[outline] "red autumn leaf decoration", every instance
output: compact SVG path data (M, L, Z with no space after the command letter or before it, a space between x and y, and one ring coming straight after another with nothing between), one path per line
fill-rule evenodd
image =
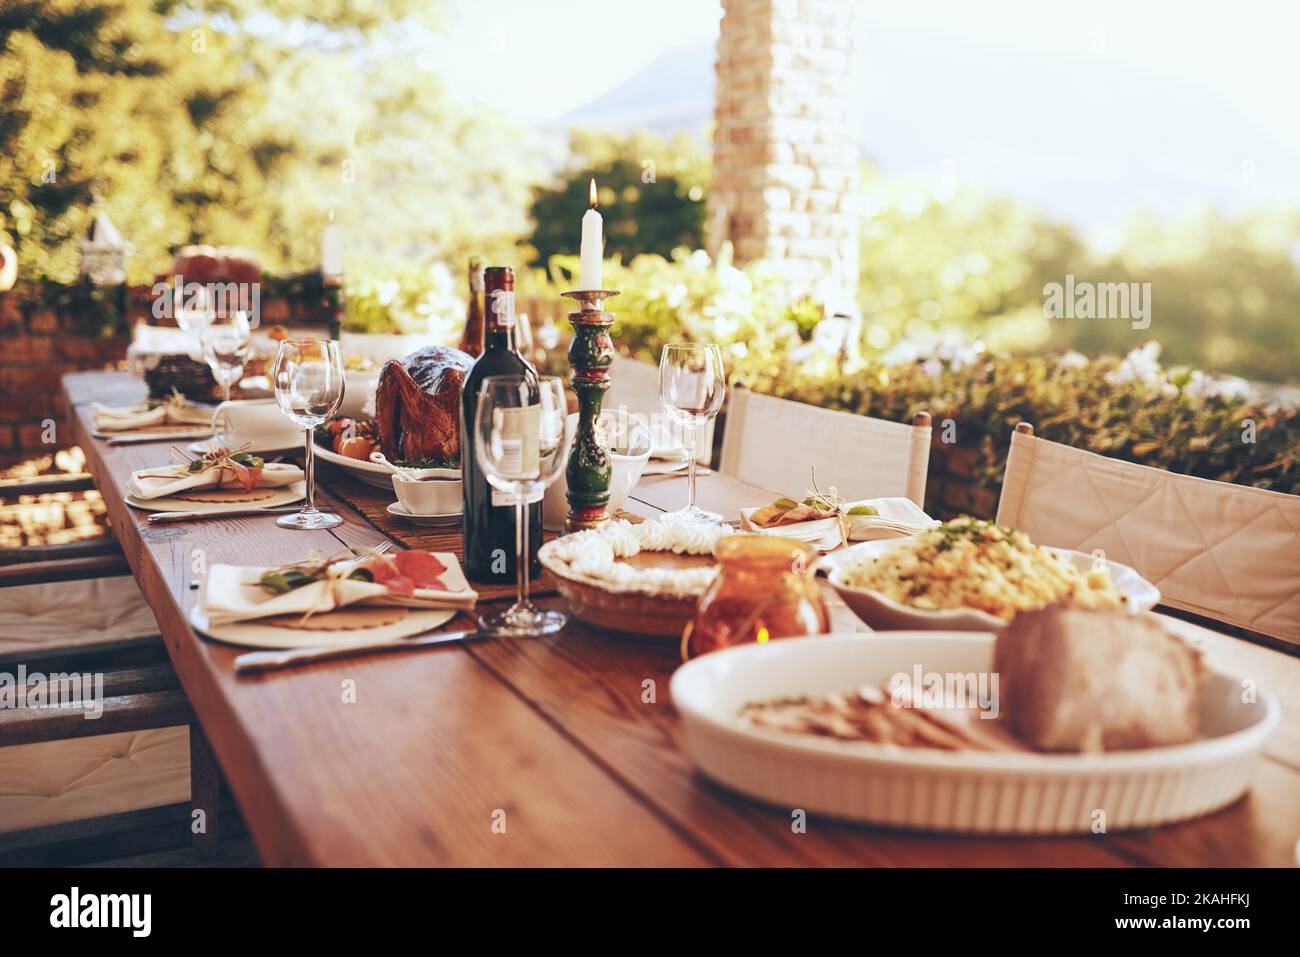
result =
M447 570L447 566L430 552L417 550L406 550L395 555L394 560L399 572L413 581L417 588L442 588L441 577Z
M228 460L228 465L233 472L235 477L240 483L245 491L250 491L255 487L262 477L263 469L246 466L232 460Z
M390 592L405 596L409 596L413 594L415 590L415 584L409 578L399 575L395 575L386 579L383 584Z
M439 579L448 568L430 552L417 550L406 550L391 556L377 556L368 566L375 582L382 584L389 590L397 594L410 595L417 588L446 590Z

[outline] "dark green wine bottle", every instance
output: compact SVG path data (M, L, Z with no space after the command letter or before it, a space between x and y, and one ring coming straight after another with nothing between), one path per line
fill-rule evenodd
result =
M485 319L484 348L464 379L461 398L461 453L463 488L464 565L467 578L477 582L511 583L516 580L516 512L510 494L492 488L476 459L475 416L481 383L490 376L523 376L537 382L537 370L517 351L515 337L514 271L508 267L489 267L484 270L484 305ZM526 506L530 576L541 575L537 554L542 538L542 504L540 498Z

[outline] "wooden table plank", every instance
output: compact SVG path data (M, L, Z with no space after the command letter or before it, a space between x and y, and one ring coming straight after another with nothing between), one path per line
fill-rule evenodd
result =
M74 432L105 499L115 533L156 616L178 675L231 783L266 864L582 864L697 865L711 861L460 648L344 660L251 679L235 679L230 664L238 649L197 638L184 619L195 597L187 585L194 547L203 549L207 562L275 563L298 559L309 546L333 552L341 540L325 532L285 531L263 516L150 527L122 499L122 484L131 469L157 465L165 445L108 446L89 437L89 393L73 374L65 380L75 413ZM132 400L119 382L114 401Z
M721 514L726 522L735 523L739 521L741 508L768 503L776 497L755 489L767 497L753 502L747 497L737 498L737 489L754 490L733 478L701 467L697 472L696 494L698 507ZM686 507L688 494L685 472L669 474L644 476L632 491L630 498L664 513Z

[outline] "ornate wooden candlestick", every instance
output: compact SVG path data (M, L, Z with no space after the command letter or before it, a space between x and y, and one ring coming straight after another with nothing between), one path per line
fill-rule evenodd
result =
M609 368L615 351L609 332L615 318L614 314L603 310L603 301L620 293L609 290L584 290L563 293L581 303L580 311L568 313L574 334L568 354L572 370L571 384L579 401L578 423L566 470L568 511L565 530L571 532L598 527L609 520L607 508L610 494L611 466L608 449L598 438L596 428L604 396L609 386Z

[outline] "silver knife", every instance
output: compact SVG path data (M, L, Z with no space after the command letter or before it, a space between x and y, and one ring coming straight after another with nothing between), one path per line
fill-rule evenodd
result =
M151 524L202 519L236 517L269 514L285 514L301 510L301 503L289 506L207 511L155 512L148 517L147 522ZM316 505L319 511L332 511L332 506Z
M244 653L234 659L235 674L252 674L308 662L313 662L358 654L373 653L478 639L490 637L490 633L474 630L437 633L421 633L411 637L378 641L365 641L335 646Z

